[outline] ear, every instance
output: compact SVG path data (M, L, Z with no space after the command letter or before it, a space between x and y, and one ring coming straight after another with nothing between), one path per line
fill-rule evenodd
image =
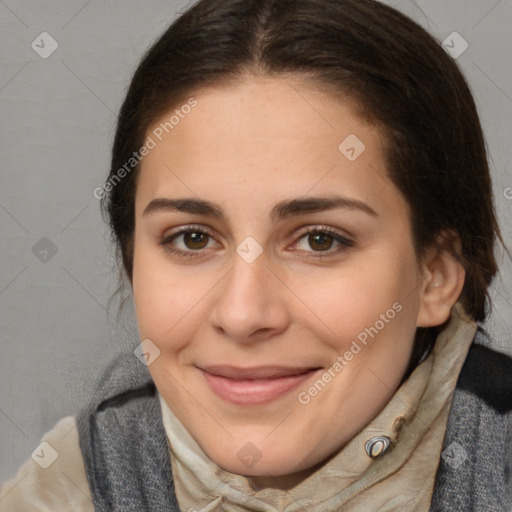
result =
M458 299L462 291L465 279L465 271L462 264L458 262L454 254L445 249L433 247L428 249L422 264L422 268L424 279L421 286L420 299L417 321L417 327L427 327L441 325L450 317L451 308ZM444 233L438 236L449 241L458 255L462 254L460 239L456 233Z

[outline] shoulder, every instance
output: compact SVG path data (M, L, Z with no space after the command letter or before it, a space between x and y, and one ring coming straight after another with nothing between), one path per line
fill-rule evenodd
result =
M123 353L116 357L98 379L97 388L87 406L78 413L79 442L90 491L98 510L145 510L151 502L156 510L179 510L173 482L169 445L163 422L161 408L157 392L146 365L131 353Z
M512 357L504 353L493 350L489 336L480 326L475 336L474 342L470 348L458 380L457 387L459 391L464 391L481 401L488 407L500 414L512 413Z
M450 510L456 512L470 510L486 510L496 512L512 509L512 358L507 354L494 350L488 334L480 325L473 343L469 350L459 376L452 400L451 407L435 485L431 511Z
M0 512L24 512L28 510L35 510L56 512L73 510L79 512L94 512L94 507L88 485L81 453L75 416L67 416L58 421L52 429L42 436L41 441L13 478L2 484L0 488Z

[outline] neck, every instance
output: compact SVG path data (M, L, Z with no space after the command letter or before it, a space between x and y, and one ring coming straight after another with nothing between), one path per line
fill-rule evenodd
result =
M284 475L277 475L275 476L270 474L253 476L246 476L247 480L255 492L264 488L270 488L288 491L301 483L322 467L328 461L325 460L311 467L295 473Z

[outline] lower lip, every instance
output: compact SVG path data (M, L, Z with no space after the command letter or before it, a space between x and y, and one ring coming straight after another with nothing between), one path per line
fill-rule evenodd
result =
M318 370L313 370L299 375L295 375L271 379L247 380L235 380L211 374L201 370L211 390L221 398L229 402L239 405L256 405L270 402L289 392L318 372Z

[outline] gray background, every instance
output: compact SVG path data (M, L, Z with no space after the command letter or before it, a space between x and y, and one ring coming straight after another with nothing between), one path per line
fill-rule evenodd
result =
M108 311L107 302L115 287L112 252L93 189L103 184L107 174L116 113L140 56L190 2L171 0L122 1L50 0L0 0L0 133L1 149L0 226L0 332L1 340L0 381L0 482L10 479L39 443L42 435L64 416L76 413L88 401L94 380L105 364L120 351L133 348L139 343L132 301L117 322L117 302ZM512 0L435 0L404 0L388 2L420 23L441 42L456 30L470 44L458 60L473 90L487 138L499 217L507 244L512 247L511 223L512 201L512 84ZM502 272L491 289L496 308L486 325L500 350L512 352L511 262L503 257ZM42 32L47 32L59 43L56 51L44 60L30 46Z

